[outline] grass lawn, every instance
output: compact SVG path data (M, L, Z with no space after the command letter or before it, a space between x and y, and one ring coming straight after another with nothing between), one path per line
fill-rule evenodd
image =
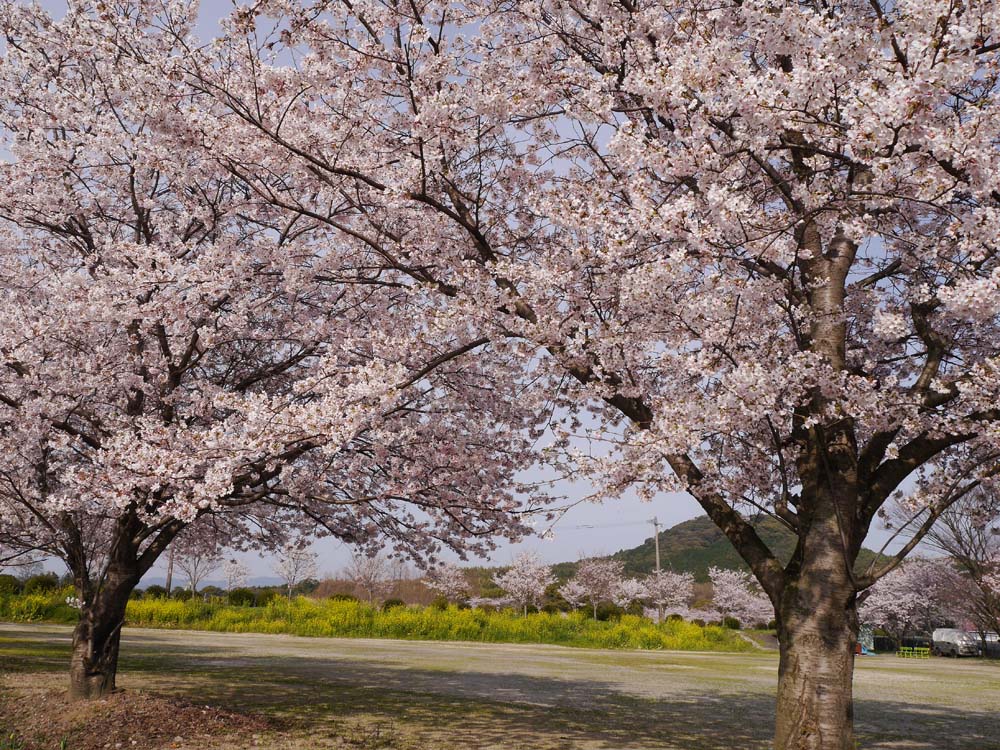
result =
M212 717L233 714L234 731L213 725L197 736L171 735L137 747L162 748L394 748L412 750L463 747L471 750L646 749L722 750L767 748L771 729L777 660L773 652L740 654L620 651L544 646L315 638L128 629L124 636L121 684L130 696L139 693L183 701L184 708L212 706ZM1000 702L1000 665L976 660L933 659L923 662L875 656L860 660L856 680L858 729L862 747L967 750L1000 750L994 707ZM0 663L7 669L2 700L29 706L57 694L64 686L69 630L63 626L0 625ZM66 750L91 750L84 735L73 735ZM56 748L59 744L25 745L25 750ZM0 729L19 733L21 727L0 723Z

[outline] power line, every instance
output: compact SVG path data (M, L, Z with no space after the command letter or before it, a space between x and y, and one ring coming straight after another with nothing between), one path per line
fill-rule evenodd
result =
M570 526L558 526L554 525L550 528L554 531L567 531L591 529L600 529L644 526L651 522L647 521L634 521L632 522L624 522L609 524L589 524Z

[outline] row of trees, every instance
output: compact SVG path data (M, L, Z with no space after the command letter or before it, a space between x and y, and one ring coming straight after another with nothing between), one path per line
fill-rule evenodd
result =
M997 303L1000 44L998 3L969 0L843 0L791 3L661 0L597 3L440 1L387 4L262 2L233 9L212 45L195 38L196 2L72 0L58 22L36 5L0 0L3 37L0 188L0 543L15 556L27 549L62 558L73 573L82 606L71 665L74 695L99 696L114 686L120 628L128 593L179 533L196 526L241 546L278 547L300 534L327 534L374 549L386 545L429 563L441 547L484 553L493 537L523 533L523 511L543 499L516 479L539 460L590 478L598 494L684 492L693 496L742 556L774 607L781 645L775 747L779 750L853 749L852 673L860 597L914 548L949 506L996 480L998 465L1000 307ZM897 554L858 574L855 562L875 517L898 491L917 520ZM797 537L791 558L781 559L756 533L750 519L764 511Z
M883 630L898 641L908 632L926 633L937 627L950 626L973 629L985 638L986 634L1000 632L1000 576L993 574L976 580L959 570L953 561L946 558L927 559L913 558L874 585L858 609L861 622Z
M648 606L655 611L658 620L671 613L690 619L717 620L733 618L746 625L768 624L773 618L773 610L767 598L748 573L711 567L709 572L713 590L711 606L693 610L694 578L691 574L660 570L641 578L626 577L623 562L610 559L587 559L580 562L571 578L559 586L550 566L544 563L536 553L528 552L518 555L507 569L493 575L492 582L506 595L501 599L477 597L471 599L472 604L515 605L526 614L529 607L539 607L554 592L573 608L587 605L596 619L601 604L610 604L626 609L634 605ZM470 600L471 586L465 573L459 566L451 564L437 567L427 579L427 585L451 601L460 602Z
M236 558L225 558L222 550L186 550L181 546L180 551L170 555L170 565L174 565L185 575L190 592L197 593L198 584L214 573L222 573L226 592L246 586L250 571L247 564ZM357 593L371 602L384 596L394 584L392 567L382 554L355 553L343 573L347 580L351 582ZM271 570L281 581L289 598L296 588L307 581L315 581L319 570L317 553L298 545L289 545L273 552L274 561Z

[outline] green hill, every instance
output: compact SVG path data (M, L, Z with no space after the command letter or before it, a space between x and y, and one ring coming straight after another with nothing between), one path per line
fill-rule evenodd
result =
M661 567L681 572L691 572L698 581L707 581L709 567L749 570L724 535L707 516L700 516L660 532ZM787 563L795 549L795 536L777 520L766 517L756 524L756 529L761 538L775 553L783 563ZM637 547L621 550L610 557L623 561L627 573L634 575L646 574L655 568L654 540L650 537ZM858 567L866 567L877 554L867 549L862 549L858 562Z
M725 536L707 516L699 516L660 532L661 565L663 569L692 573L698 582L708 581L709 567L749 570ZM765 517L754 525L759 535L784 564L791 558L796 542L794 534L773 518ZM609 557L623 561L627 575L642 576L655 569L655 549L651 536L637 547L620 550ZM500 596L501 592L492 582L492 577L500 568L482 566L466 568L478 591L485 596ZM561 582L571 578L576 570L578 562L569 561L552 564L552 570ZM861 570L867 567L876 556L876 552L862 548L856 567Z

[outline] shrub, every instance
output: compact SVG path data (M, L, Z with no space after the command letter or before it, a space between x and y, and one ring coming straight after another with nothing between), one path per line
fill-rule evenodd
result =
M355 595L347 593L339 593L331 595L329 598L330 601L349 602L358 602L359 600Z
M672 613L665 618L669 621L683 621L682 615L676 613Z
M438 611L444 611L448 609L449 603L448 599L443 596L436 596L430 605L431 608Z
M740 621L736 618L729 616L723 618L721 625L726 628L733 630L741 630L741 625Z
M167 598L168 593L165 587L156 584L149 586L144 590L144 596L147 598Z
M49 593L55 591L58 586L58 576L54 573L45 573L29 577L25 582L22 590L24 594L45 593Z
M8 574L2 574L0 577L0 595L9 595L21 593L22 588L22 584L15 576Z
M185 602L191 600L192 596L192 592L188 589L175 589L171 594L171 598L178 601Z
M382 612L387 612L392 609L406 606L404 602L400 599L396 598L389 598L384 601L382 607ZM447 609L447 601L445 607Z
M257 606L264 607L272 604L285 598L279 592L269 589L267 590L262 590L257 592L255 597Z
M129 594L129 600L137 600L142 599L144 595L144 591L137 588L132 590Z
M700 627L705 627L706 625L705 621L700 618L696 618L691 621L691 623L696 625Z
M230 605L251 607L256 604L256 597L254 592L247 588L236 588L229 592L227 597Z
M314 578L307 578L296 585L294 589L294 593L307 595L314 593L319 587L320 583L321 582Z
M603 621L616 620L620 619L625 612L622 608L612 604L605 603L598 606L596 619L599 621Z

